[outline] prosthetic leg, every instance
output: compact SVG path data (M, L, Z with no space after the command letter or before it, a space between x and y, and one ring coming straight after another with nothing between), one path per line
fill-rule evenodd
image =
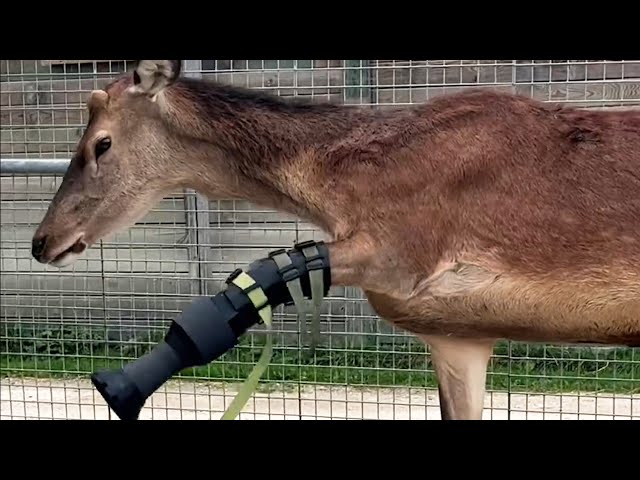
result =
M292 249L271 252L268 257L256 261L249 265L246 273L239 268L227 278L227 288L212 297L202 297L195 300L173 321L164 339L150 352L121 369L96 372L91 377L92 383L118 417L122 420L136 420L148 397L174 375L186 368L208 364L236 346L239 338L252 326L265 323L270 329L272 309L282 304L296 304L300 320L304 319L306 298L311 298L313 313L312 349L318 338L320 313L319 308L322 298L328 294L331 279L328 250L324 242L309 241L295 245ZM248 398L243 398L239 395L229 411L239 411ZM257 381L260 375L252 375L247 384ZM262 367L267 368L265 363L261 357Z

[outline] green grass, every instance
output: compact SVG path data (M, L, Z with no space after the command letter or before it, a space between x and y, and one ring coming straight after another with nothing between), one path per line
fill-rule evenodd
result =
M489 369L487 387L492 390L501 390L556 393L572 391L627 393L640 393L640 357L632 348L605 350L514 344L503 342L496 347ZM294 346L275 345L270 367L262 377L263 387L273 383L295 386L299 383L344 385L368 387L391 386L436 387L436 381L430 359L422 344L404 342L359 348L319 348L314 358L309 358L304 351ZM0 376L55 377L87 377L94 371L105 368L118 368L148 351L164 335L165 329L136 342L105 340L104 332L76 327L8 327L4 324L0 344ZM246 336L238 347L206 366L186 369L178 376L182 379L236 382L245 380L260 356L262 348L261 336Z

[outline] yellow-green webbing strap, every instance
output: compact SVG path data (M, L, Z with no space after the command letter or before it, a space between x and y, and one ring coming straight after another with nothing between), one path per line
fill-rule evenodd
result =
M272 309L262 288L258 287L251 289L256 283L254 279L244 272L241 272L232 282L247 293L248 297L256 308L267 329L267 338L266 343L260 358L247 379L243 384L233 400L222 416L220 420L232 420L236 418L244 407L257 387L259 380L268 366L272 356Z
M299 325L301 331L303 342L306 342L308 331L307 333L306 317L307 313L306 302L300 281L297 277L285 283L296 308ZM271 257L281 271L292 264L291 258L289 256L286 252L283 252Z
M312 317L311 338L311 346L310 348L312 356L315 352L315 346L319 343L320 331L320 326L321 304L324 294L324 273L322 269L318 269L309 271L309 276L311 291ZM302 252L307 259L317 257L319 253L316 246L314 245L302 249Z

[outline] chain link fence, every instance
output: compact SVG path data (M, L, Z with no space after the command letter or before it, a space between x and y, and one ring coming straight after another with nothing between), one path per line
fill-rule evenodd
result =
M170 322L195 296L216 294L229 273L278 248L289 248L296 241L324 238L316 227L289 216L245 202L205 198L191 191L177 192L161 201L143 220L130 229L91 248L75 265L57 271L34 262L30 253L30 239L60 183L65 166L87 121L86 94L134 65L129 60L1 60L0 65L0 119L2 160L23 159L35 172L18 174L4 161L1 182L1 280L0 331L1 419L111 418L111 413L87 379L98 368L117 367L145 353L165 334ZM312 359L300 346L295 310L281 307L276 312L274 357L261 386L239 418L348 419L435 419L440 417L435 379L428 350L414 338L378 319L358 288L333 288L322 312L322 343ZM189 60L184 62L184 74L268 91L281 96L304 96L313 100L356 104L371 108L420 103L434 97L472 87L490 88L527 94L535 98L589 108L640 108L640 61L434 60ZM630 348L591 348L500 342L489 365L485 418L613 418L640 419L640 351ZM245 336L239 346L209 366L185 370L153 395L140 418L218 419L260 355L264 337L259 327Z

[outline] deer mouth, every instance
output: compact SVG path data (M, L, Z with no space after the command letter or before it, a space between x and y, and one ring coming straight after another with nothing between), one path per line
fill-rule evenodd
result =
M85 251L88 245L84 240L81 234L71 245L61 252L54 257L49 263L51 265L59 268L70 265L72 263Z

